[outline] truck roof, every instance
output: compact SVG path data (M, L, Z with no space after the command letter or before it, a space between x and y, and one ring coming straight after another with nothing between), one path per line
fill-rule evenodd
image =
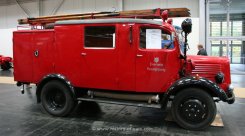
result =
M101 24L108 23L136 23L147 24L162 25L162 22L153 20L144 19L140 19L124 18L113 18L111 19L95 19L79 20L72 20L58 21L54 24L56 25L60 25L73 24L96 24L103 23Z

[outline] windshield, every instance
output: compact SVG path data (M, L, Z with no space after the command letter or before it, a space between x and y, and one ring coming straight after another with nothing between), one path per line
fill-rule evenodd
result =
M175 27L176 33L178 38L180 49L181 54L183 55L184 53L184 38L182 34L180 33L182 33L182 29L180 27L176 26Z

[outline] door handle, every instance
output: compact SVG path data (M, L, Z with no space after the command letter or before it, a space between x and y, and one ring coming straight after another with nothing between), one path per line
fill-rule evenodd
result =
M37 57L39 56L39 51L37 49L34 53L34 56Z
M143 55L139 54L135 55L138 57L143 57Z
M86 56L88 54L84 53L81 53L82 56Z

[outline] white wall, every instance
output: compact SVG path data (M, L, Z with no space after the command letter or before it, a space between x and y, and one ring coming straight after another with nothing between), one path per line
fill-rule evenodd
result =
M11 29L0 29L0 53L1 55L10 56L12 57L13 56L12 47L12 32L16 30L17 29L13 28Z
M171 8L186 7L190 9L191 17L198 19L199 15L199 0L142 0L65 0L63 4L57 12L57 14L81 13L85 12L108 11L113 11L113 6L117 11L124 10L142 9L161 8ZM24 11L18 5L14 4L15 5L0 6L0 54L12 56L12 32L17 26L17 19L24 18L28 17ZM56 8L62 0L43 0L42 5L42 13L39 12L38 2L31 2L20 4L26 10L30 17L34 17L40 15L38 14L45 15L51 15ZM193 32L190 36L190 40L188 41L192 42L190 45L192 49L196 48L196 43L198 42L193 42L199 40L199 27L194 27L198 24L193 24ZM190 52L196 54L192 50ZM191 35L195 36L191 38Z
M185 7L190 9L191 17L198 17L199 15L199 0L124 0L124 5L125 3L124 10L141 9L161 8L181 8Z
M207 45L205 45L206 43L206 37L205 33L206 35L205 31L209 29L206 28L206 21L205 16L206 18L205 13L206 11L205 10L206 6L205 8L205 1L207 0L199 0L199 9L200 7L199 12L199 43L205 46Z

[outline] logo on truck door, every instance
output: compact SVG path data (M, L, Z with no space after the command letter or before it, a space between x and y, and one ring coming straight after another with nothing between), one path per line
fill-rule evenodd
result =
M165 72L166 71L164 67L163 63L160 62L160 58L158 57L154 57L153 62L150 62L149 66L147 68L148 71L159 72Z
M155 63L158 63L159 61L159 57L155 57L154 60Z

